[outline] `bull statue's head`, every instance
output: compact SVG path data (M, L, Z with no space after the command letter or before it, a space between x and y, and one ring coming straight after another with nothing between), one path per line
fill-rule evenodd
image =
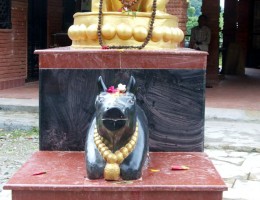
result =
M119 84L119 87L115 89L114 87L107 88L102 79L102 77L99 77L98 82L99 92L100 92L96 99L95 103L96 111L96 125L98 133L104 138L108 141L112 151L115 151L127 143L135 131L136 123L136 98L134 94L135 88L135 80L133 76L131 76L128 85L126 86Z

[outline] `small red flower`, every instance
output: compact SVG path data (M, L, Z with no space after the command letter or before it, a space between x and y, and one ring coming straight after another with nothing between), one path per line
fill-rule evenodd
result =
M103 48L101 49L109 49L109 46L105 45L101 47Z
M114 86L110 86L107 90L108 93L116 93L118 91L117 88L116 90Z

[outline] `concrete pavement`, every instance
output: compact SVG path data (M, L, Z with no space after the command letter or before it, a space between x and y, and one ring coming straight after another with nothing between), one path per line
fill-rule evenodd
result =
M4 98L0 98L0 129L6 130L9 131L19 129L28 130L34 127L38 127L39 125L39 100L37 99L24 99Z
M223 200L259 200L260 194L260 153L256 152L244 152L236 151L229 149L210 149L206 148L205 151L209 156L217 170L225 182L228 187L228 191L223 192Z

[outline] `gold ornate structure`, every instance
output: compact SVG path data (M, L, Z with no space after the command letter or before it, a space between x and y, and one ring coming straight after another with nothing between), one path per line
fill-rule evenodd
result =
M68 33L69 36L72 41L72 47L77 48L102 48L106 47L121 48L135 48L140 49L145 47L145 49L173 49L177 47L184 37L182 30L178 28L178 18L167 13L165 7L169 0L92 0L92 12L76 13L74 16L74 24L69 28ZM154 19L153 23L150 19Z

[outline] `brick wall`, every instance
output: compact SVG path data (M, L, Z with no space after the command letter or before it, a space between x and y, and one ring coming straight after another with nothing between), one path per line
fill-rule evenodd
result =
M24 84L27 72L27 0L12 0L11 18L12 24L12 29L0 29L0 90L23 85Z
M48 23L47 28L47 35L48 33L47 41L48 47L52 46L54 42L53 39L53 34L56 33L60 33L62 30L62 25L63 9L63 5L62 0L48 0L48 9L47 19Z
M24 85L27 74L27 30L28 0L12 0L11 21L12 19L12 29L0 29L0 90ZM49 46L53 44L52 37L53 33L61 32L62 26L62 0L48 0L48 20L47 31L48 37L47 41Z
M179 27L186 35L186 30L187 16L187 12L188 4L187 0L169 0L169 3L167 5L167 12L170 14L177 16L179 19Z

